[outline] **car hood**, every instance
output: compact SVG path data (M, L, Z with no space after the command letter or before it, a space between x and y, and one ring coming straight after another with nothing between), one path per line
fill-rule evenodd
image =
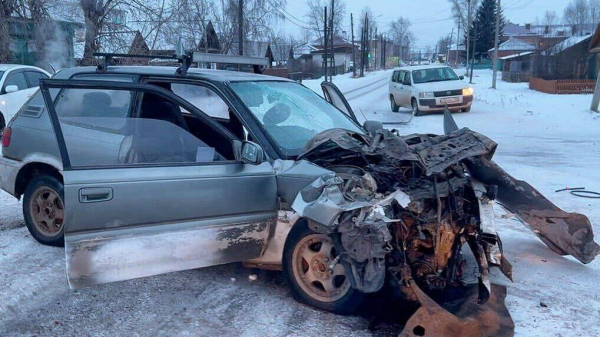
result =
M470 86L468 84L460 80L456 80L454 81L447 81L435 82L416 84L415 83L414 88L420 91L427 92L439 91L450 90L456 90L466 88Z

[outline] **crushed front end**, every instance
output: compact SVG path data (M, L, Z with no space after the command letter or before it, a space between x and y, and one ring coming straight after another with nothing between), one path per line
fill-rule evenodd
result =
M475 159L490 162L497 145L489 138L464 128L442 136L420 134L401 137L385 129L379 129L365 135L338 129L332 129L315 136L300 157L335 172L321 177L299 193L291 208L309 221L309 226L313 231L330 236L339 255L331 262L331 268L338 264L342 264L354 288L366 293L376 292L382 288L386 280L392 282L406 300L418 302L422 307L408 322L427 331L426 336L440 336L440 319L461 328L443 336L471 336L464 331L470 330L487 335L510 336L515 327L504 305L504 294L493 294L489 274L490 267L498 267L507 278L512 279L512 267L502 253L502 244L496 232L493 205L500 192L497 185L479 181L473 174ZM462 281L465 262L462 252L464 246L469 247L479 267L476 301L465 300L461 309L453 314L445 310L429 297L465 286ZM404 330L402 336L422 335L412 331ZM465 320L459 312L474 315ZM428 315L437 316L434 320L428 319ZM434 321L439 322L428 327Z

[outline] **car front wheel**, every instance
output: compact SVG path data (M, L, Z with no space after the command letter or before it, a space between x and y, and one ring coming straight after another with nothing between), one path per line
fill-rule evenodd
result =
M412 107L412 112L413 116L421 116L422 114L418 106L417 100L414 98L413 98L411 103Z
M62 183L54 177L49 175L38 175L28 185L25 191L23 201L23 213L27 227L32 236L39 242L45 245L54 246L64 246L64 195Z
M289 285L296 300L320 309L340 314L347 314L355 312L362 303L365 294L353 289L341 263L332 264L338 254L331 238L327 235L316 233L310 230L306 222L303 221L295 224L289 234L284 248L283 265L283 271Z

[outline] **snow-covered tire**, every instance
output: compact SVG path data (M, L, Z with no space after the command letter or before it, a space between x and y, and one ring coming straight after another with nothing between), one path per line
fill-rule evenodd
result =
M25 222L30 233L39 243L50 246L56 246L60 247L64 246L64 196L63 185L58 179L53 176L44 174L34 177L25 189L23 201L23 211Z
M330 264L336 253L330 236L313 232L308 226L307 221L299 220L290 231L285 244L282 264L284 276L292 291L294 298L300 302L320 309L340 314L350 314L355 312L361 305L364 299L364 294L351 286L350 281L346 276L342 265L337 263L332 270Z

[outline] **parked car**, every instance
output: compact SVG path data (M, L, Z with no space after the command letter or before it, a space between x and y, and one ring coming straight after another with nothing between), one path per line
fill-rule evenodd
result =
M513 273L496 232L493 207L496 197L512 212L535 225L535 232L556 251L569 253L587 264L600 252L593 240L591 225L580 222L582 215L562 212L524 182L516 180L490 161L497 143L469 129L458 129L452 120L444 122L446 136L419 134L402 137L384 128L380 122L367 121L361 127L348 102L334 84L322 83L324 99L295 81L241 72L193 69L183 72L167 67L86 67L61 69L52 79L41 81L40 88L9 123L3 132L0 162L0 187L17 198L23 196L24 217L31 235L41 243L65 247L67 278L73 288L239 261L260 268L282 270L297 300L336 313L349 313L360 307L364 294L379 291L387 281L402 298L416 300L425 311L434 301L423 293L459 289L464 264L460 250L467 242L477 258L480 274L478 300L463 301L469 307L491 300L500 318L486 311L480 322L485 335L498 335L498 329L509 329L512 321L503 306L503 296L490 296L489 267L498 267L509 279ZM437 320L426 312L416 316L421 330ZM556 230L550 217L560 217L563 230ZM534 218L528 217L532 208L540 213Z
M409 108L416 117L428 112L443 112L446 106L452 111L457 111L470 112L473 101L474 89L463 82L464 77L457 75L449 66L429 65L427 66L416 66L404 67L394 71L390 79L389 86L389 98L392 112L398 112L400 107Z
M23 65L7 64L0 64L0 131L4 128L6 124L16 113L38 88L40 79L50 78L50 74L44 70L36 67Z

